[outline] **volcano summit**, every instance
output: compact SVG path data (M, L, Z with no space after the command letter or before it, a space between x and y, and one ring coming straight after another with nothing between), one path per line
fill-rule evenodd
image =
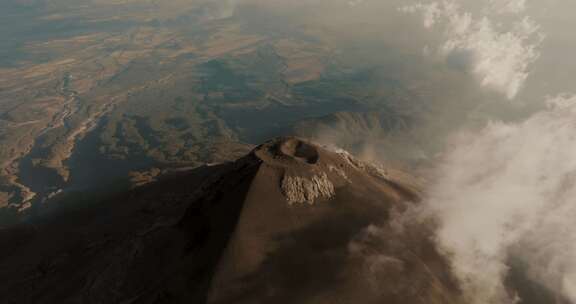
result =
M335 152L297 138L290 137L269 141L235 162L192 170L131 191L95 208L64 214L51 221L3 229L0 238L4 249L0 258L0 280L7 283L0 287L0 298L3 303L192 303L387 303L456 303L458 298L458 289L448 270L446 261L435 249L424 226L403 225L404 213L419 201L418 183L415 179L396 171L366 164L343 152Z

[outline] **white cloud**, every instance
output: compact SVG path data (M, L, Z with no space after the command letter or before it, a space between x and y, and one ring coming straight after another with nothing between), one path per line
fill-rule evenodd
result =
M491 9L496 12L503 13L509 13L516 14L524 12L526 9L526 0L490 0Z
M350 0L347 2L349 6L354 7L361 5L364 3L364 0Z
M519 298L509 285L510 261L519 262L529 279L547 288L570 303L576 303L576 229L573 222L576 216L576 99L574 95L564 94L546 100L547 108L518 123L491 122L480 131L461 132L451 143L435 174L435 180L424 203L438 224L437 244L451 261L453 272L459 280L466 296L466 303L479 304L499 304L518 303ZM439 30L441 38L438 44L425 52L432 55L438 54L449 62L456 56L467 61L465 67L475 75L484 87L500 92L510 99L515 99L526 83L533 64L539 57L544 36L540 27L527 14L527 0L484 0L479 2L447 0L430 1L402 8L406 12L421 14L424 26L430 30Z
M576 134L576 97L561 96L548 100L549 109L539 113L519 124L492 123L478 133L461 134L439 168L437 180L431 190L427 205L438 220L439 226L437 237L438 244L451 258L455 275L459 278L469 303L477 304L498 303L514 303L516 299L506 291L504 281L509 269L508 263L510 256L523 261L528 267L527 272L532 279L576 302L576 229L573 222L576 217Z
M538 50L543 38L539 26L526 16L519 16L508 26L494 21L490 16L503 12L521 13L525 6L524 1L513 0L505 1L490 0L488 7L489 14L482 16L476 16L471 12L465 11L455 0L444 0L435 2L422 3L405 7L401 10L408 12L422 12L425 27L430 29L437 28L443 29L444 40L439 48L440 54L448 59L454 56L461 58L467 58L467 64L483 86L505 94L510 99L515 98L528 78L530 65L536 61L540 54Z

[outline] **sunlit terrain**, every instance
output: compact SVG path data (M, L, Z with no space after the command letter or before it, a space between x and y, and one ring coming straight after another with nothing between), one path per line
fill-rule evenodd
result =
M366 303L561 304L576 303L576 231L572 228L575 215L576 129L576 38L572 33L576 5L567 0L300 0L3 0L0 4L0 249L0 303Z

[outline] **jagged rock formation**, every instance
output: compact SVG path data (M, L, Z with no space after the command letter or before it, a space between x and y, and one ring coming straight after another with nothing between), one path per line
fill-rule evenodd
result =
M346 153L330 151L296 138L280 138L262 145L237 162L202 168L139 188L98 207L61 215L54 220L35 225L0 229L0 303L9 303L282 303L460 303L458 288L443 257L436 251L426 226L405 221L403 215L420 197L416 180L387 169L379 169L356 160Z
M290 204L299 203L305 203L314 204L315 201L320 198L328 199L335 195L334 186L325 173L319 175L315 175L310 179L294 176L285 176L282 180L282 190Z

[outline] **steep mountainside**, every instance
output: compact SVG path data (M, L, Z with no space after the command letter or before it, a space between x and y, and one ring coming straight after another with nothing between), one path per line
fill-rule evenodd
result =
M405 212L419 200L419 182L406 174L365 164L342 152L332 152L296 138L281 138L264 144L236 162L197 169L132 191L105 204L61 215L40 223L0 229L0 240L3 250L0 256L0 303L345 303L459 303L458 290L445 260L435 249L426 226L404 225Z

